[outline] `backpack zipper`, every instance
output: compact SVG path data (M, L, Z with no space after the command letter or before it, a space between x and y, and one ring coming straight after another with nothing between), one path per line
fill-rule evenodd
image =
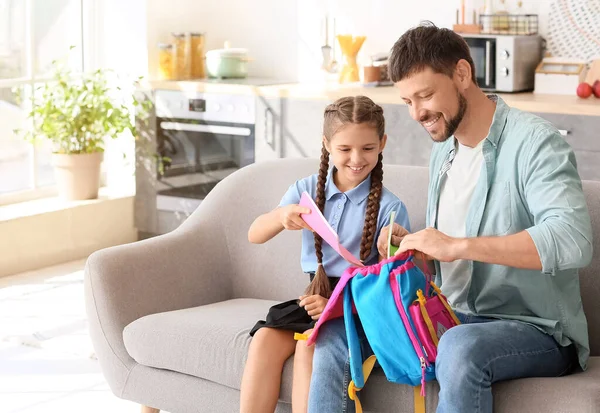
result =
M416 353L419 358L421 370L421 395L425 397L425 372L426 368L429 364L425 357L425 351L424 349L418 340L411 326L405 309L400 299L400 286L397 278L397 274L392 273L390 276L391 286L393 293L395 302L410 340Z

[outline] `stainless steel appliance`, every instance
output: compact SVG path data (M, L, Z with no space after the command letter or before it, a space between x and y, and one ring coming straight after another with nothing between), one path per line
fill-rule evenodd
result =
M538 35L496 35L474 34L462 34L469 46L474 63L478 84L483 90L499 92L520 92L534 89L535 70L543 56L544 40Z
M218 182L234 171L254 162L255 118L255 98L251 95L233 95L161 90L156 90L157 142L159 156L171 159L165 163L164 172L159 177L156 204L158 211L170 211L181 212L187 215L193 212Z

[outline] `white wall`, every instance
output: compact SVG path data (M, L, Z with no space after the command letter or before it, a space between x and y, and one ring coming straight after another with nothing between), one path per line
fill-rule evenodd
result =
M156 77L157 61L157 43L170 41L170 33L178 31L196 31L206 33L206 50L222 48L225 41L230 41L232 47L241 47L249 49L250 57L256 60L249 65L250 75L273 78L289 78L295 81L297 69L296 49L297 45L297 14L296 10L297 0L147 0L147 33L149 68L150 77Z
M125 73L134 76L146 75L148 64L146 42L146 0L102 0L96 2L97 7L96 12L95 30L98 44L93 48L97 53L95 66L102 67L109 67L121 73Z
M296 80L314 80L324 77L319 69L321 62L321 47L324 41L323 28L323 18L328 13L336 18L336 32L368 36L359 55L359 62L367 63L371 54L389 51L394 42L402 33L422 20L429 20L442 27L451 27L455 20L460 0L374 0L369 3L363 0L173 0L147 0L148 53L150 76L155 77L157 64L156 43L169 40L170 31L206 31L207 49L220 48L225 40L230 40L233 47L247 47L255 60L249 67L250 75ZM521 13L538 13L540 17L540 33L545 36L551 0L525 0ZM517 0L505 0L510 12L517 12ZM467 0L468 5L483 6L483 0ZM497 8L500 4L499 0L495 0Z

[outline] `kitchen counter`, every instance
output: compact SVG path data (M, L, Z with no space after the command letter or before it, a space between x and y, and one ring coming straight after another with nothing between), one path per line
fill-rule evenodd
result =
M267 79L250 79L219 81L212 80L202 81L152 81L145 83L144 87L156 89L179 90L193 92L243 94L250 94L267 98L319 99L332 101L340 97L351 95L364 95L369 97L378 104L405 104L394 87L365 87L360 84L312 83L284 83ZM508 105L526 111L535 112L579 115L600 116L600 99L592 97L585 99L578 98L575 94L571 95L543 95L531 93L521 93L507 94L499 93Z

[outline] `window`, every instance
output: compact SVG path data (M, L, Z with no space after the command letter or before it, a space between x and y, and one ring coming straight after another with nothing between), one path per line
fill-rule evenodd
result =
M95 0L0 0L0 204L20 201L48 195L54 193L54 180L51 162L51 144L31 145L14 134L13 130L27 127L26 110L29 103L26 98L37 84L48 79L50 63L54 60L68 58L68 63L75 74L79 73L88 68L86 62L86 46L91 42L86 38L91 32L87 26L92 25L91 3ZM23 103L19 104L13 91L15 87L22 88ZM76 46L73 51L69 53L70 46Z

